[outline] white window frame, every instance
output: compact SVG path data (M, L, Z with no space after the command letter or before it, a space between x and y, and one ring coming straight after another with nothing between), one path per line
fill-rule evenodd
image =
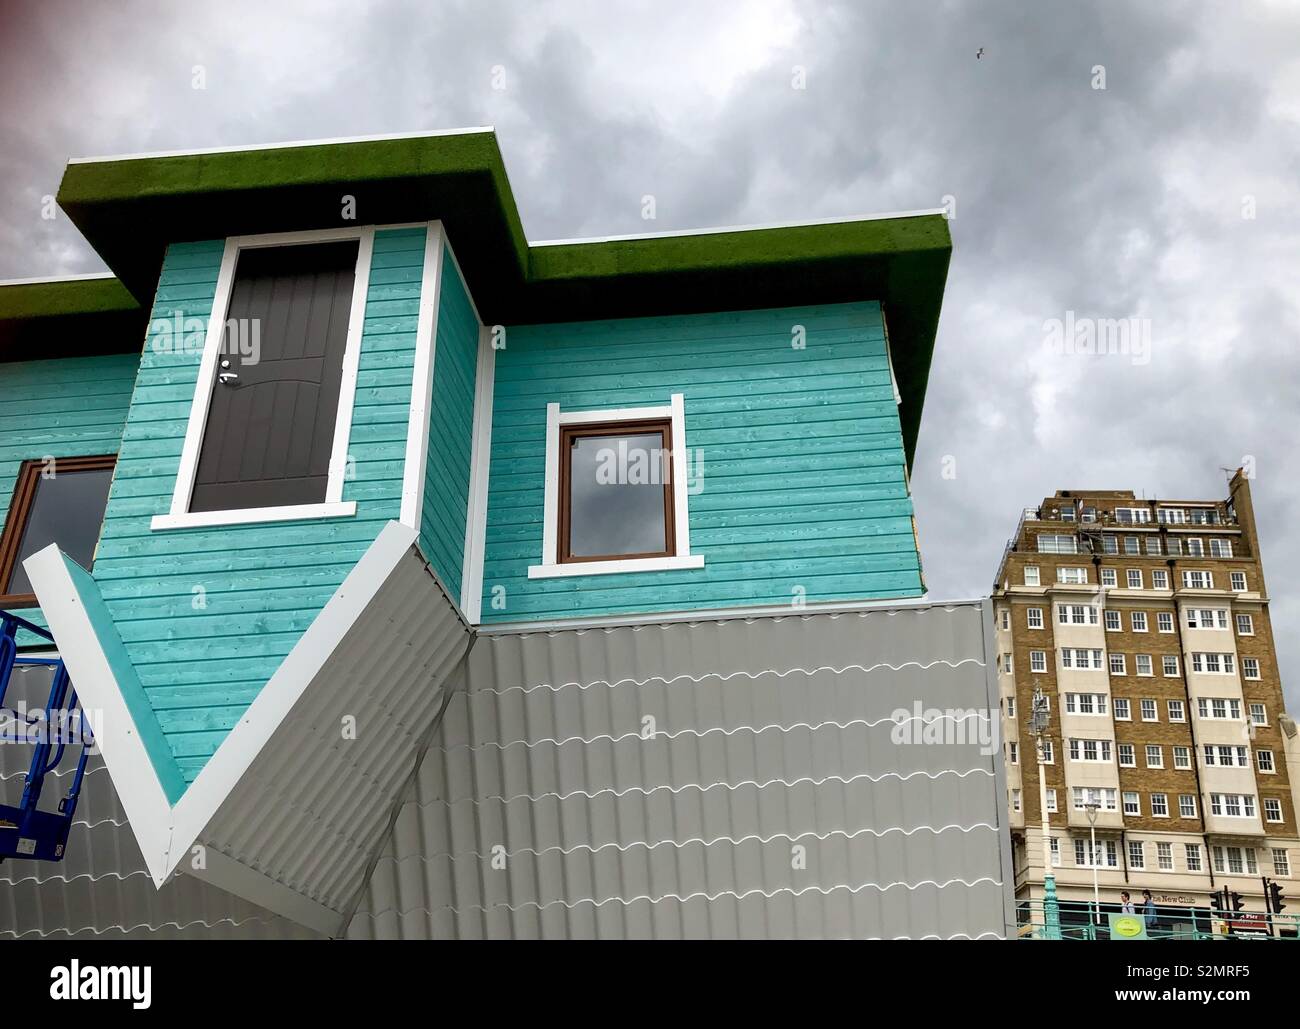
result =
M690 552L688 505L688 474L684 419L684 393L672 393L669 404L663 406L562 412L558 403L548 403L547 410L543 539L541 562L528 568L529 579L702 568L705 558ZM560 473L560 436L562 427L589 424L632 423L653 420L670 419L672 436L671 471L673 489L675 554L670 556L562 563L558 562L558 532Z
M1162 672L1165 677L1178 677L1180 673L1179 668L1179 660L1177 655L1166 654L1161 656L1162 662ZM1169 670L1169 663L1172 662L1172 671Z
M1041 650L1032 650L1029 652L1030 658L1030 669L1031 673L1046 673L1047 669L1046 652Z
M1109 609L1105 611L1105 631L1122 631L1121 611Z
M1169 588L1168 571L1161 569L1153 569L1151 573L1152 589L1159 590L1166 590Z
M1260 748L1255 751L1256 759L1256 769L1258 774L1276 774L1276 765L1274 752L1270 749L1266 748Z
M1116 570L1113 568L1103 567L1101 570L1101 585L1104 587L1116 587L1117 583Z
M1038 566L1027 566L1023 567L1023 573L1024 585L1037 587L1041 585L1040 570Z
M1043 608L1039 607L1028 607L1026 616L1028 629L1040 630L1044 628Z
M1130 611L1130 617L1131 631L1135 633L1148 633L1148 621L1146 612L1142 611Z
M1180 794L1178 801L1179 817L1193 819L1197 818L1197 802L1195 794Z
M152 517L151 531L294 520L355 516L356 502L342 500L373 249L375 225L343 228L228 237L225 243L176 480L169 513ZM196 512L189 509L223 342L231 292L234 284L237 259L241 250L278 246L288 246L354 240L359 243L325 498L321 503Z
M1234 571L1230 573L1230 583L1232 591L1237 592L1242 592L1247 590L1246 576L1245 572L1239 571Z
M1139 590L1143 589L1143 578L1141 569L1131 569L1126 569L1126 588L1134 590Z
M1171 634L1175 632L1174 617L1173 612L1157 612L1157 632Z
M1189 747L1181 745L1175 745L1172 747L1173 757L1173 768L1176 770L1189 770L1192 768L1191 759L1191 751Z
M1253 617L1250 613L1236 613L1235 618L1236 628L1238 635L1247 636L1254 636Z
M1262 807L1264 815L1264 820L1269 823L1280 823L1285 821L1283 814L1280 798L1269 797L1263 799ZM1275 818L1271 812L1277 812Z
M1165 792L1152 792L1149 796L1150 812L1150 816L1154 818L1170 818L1168 796Z
M1112 698L1113 719L1117 721L1131 721L1131 701L1127 698Z
M1248 656L1242 658L1242 678L1248 680L1257 680L1261 679L1259 659L1256 657Z

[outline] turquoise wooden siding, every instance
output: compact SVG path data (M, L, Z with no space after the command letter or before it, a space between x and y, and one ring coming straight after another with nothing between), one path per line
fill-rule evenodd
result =
M356 517L152 532L150 518L169 511L202 348L162 350L146 345L126 425L93 575L172 751L188 782L196 775L387 521L399 517L425 233L420 227L376 233L349 447L356 474L344 485L343 499L357 501ZM165 257L152 319L171 319L174 312L206 322L214 296L224 241L173 244Z
M483 621L528 620L691 609L920 596L923 592L900 431L878 303L868 303L510 328L496 361L483 603ZM703 569L529 580L527 568L541 562L546 404L557 401L565 411L667 404L673 392L684 393L687 448L703 456L703 490L688 498L692 553L705 555ZM806 330L806 348L791 346L795 325Z
M479 324L463 282L448 247L444 251L434 357L434 377L426 476L419 540L424 553L455 601L460 599L467 516Z
M7 515L22 461L48 457L89 456L118 453L139 359L134 353L112 355L0 364L0 500ZM22 615L37 624L46 624L38 609L27 609Z

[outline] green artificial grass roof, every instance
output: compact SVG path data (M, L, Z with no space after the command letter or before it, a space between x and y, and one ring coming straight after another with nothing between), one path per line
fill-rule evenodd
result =
M65 172L57 201L143 309L151 305L165 248L172 242L360 224L442 221L483 320L504 325L879 300L884 305L900 394L903 435L909 462L915 445L951 249L947 221L936 213L812 224L528 245L494 131L470 130L443 134L288 145L255 149L71 161ZM344 198L352 198L356 220L343 222ZM0 319L6 317L1 288Z
M142 347L147 315L146 310L116 277L95 277L0 283L0 362L137 351Z

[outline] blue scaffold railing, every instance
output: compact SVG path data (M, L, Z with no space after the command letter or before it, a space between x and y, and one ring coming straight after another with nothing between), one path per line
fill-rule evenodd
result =
M56 861L63 859L93 740L63 661L56 656L25 656L18 653L18 635L20 630L53 644L53 637L47 630L9 612L0 610L0 733L2 745L32 745L32 754L19 803L11 807L8 795L0 795L0 860L15 858ZM50 690L44 708L28 708L25 697L13 708L6 704L15 671L39 666L52 669ZM57 810L42 810L39 804L47 776L56 771L71 747L81 748L68 791L58 801Z

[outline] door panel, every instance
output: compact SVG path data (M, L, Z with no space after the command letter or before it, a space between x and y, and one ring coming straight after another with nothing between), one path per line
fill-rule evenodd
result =
M245 249L238 256L218 371L234 378L214 381L190 506L192 512L317 503L325 501L359 241Z

